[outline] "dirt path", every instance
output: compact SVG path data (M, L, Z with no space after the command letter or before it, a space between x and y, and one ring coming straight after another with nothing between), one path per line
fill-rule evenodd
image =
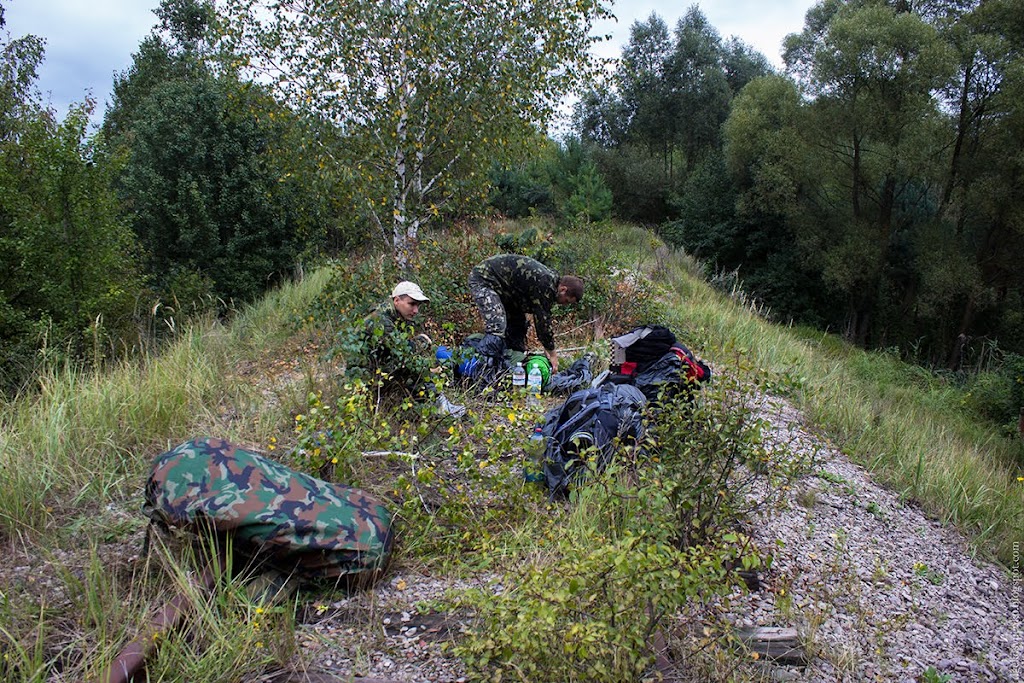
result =
M761 548L775 557L771 568L762 575L763 589L738 598L734 620L740 626L797 626L810 656L807 669L791 671L795 681L915 681L931 667L940 681L1024 681L1024 628L1021 611L1021 574L975 558L962 535L954 529L942 526L874 481L863 468L851 463L839 450L806 432L800 413L781 403L770 417L779 440L817 450L820 467L788 493L788 510L762 518L755 537Z

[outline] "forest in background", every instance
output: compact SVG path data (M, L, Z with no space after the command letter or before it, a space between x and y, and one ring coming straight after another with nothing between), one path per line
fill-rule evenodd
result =
M163 0L153 32L140 45L130 69L118 75L98 132L88 126L97 103L86 99L61 120L43 102L34 81L45 55L41 38L0 36L0 338L0 380L8 393L22 389L41 365L71 360L95 365L149 348L197 312L226 313L305 269L374 241L414 276L421 232L493 211L514 217L538 214L581 225L614 218L646 224L705 263L707 278L725 289L739 288L762 302L774 319L828 329L865 348L889 351L971 385L991 419L1006 424L1024 403L1024 194L1021 187L1024 140L1024 1L904 2L822 0L808 12L803 29L786 37L783 72L740 41L722 38L695 6L672 27L656 15L635 24L621 58L607 68L589 56L592 23L614 9L599 2L508 3L483 9L444 2L325 2L320 16L262 14L244 1ZM570 137L557 142L543 133L561 100L583 91Z

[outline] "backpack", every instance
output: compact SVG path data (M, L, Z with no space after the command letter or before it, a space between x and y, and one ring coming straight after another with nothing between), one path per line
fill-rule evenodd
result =
M166 529L172 527L199 534L211 531L235 537L235 547L250 558L268 562L276 570L306 579L374 579L385 568L393 546L392 515L379 500L356 488L322 481L224 441L208 437L188 441L156 457L145 487L145 513L156 526Z
M544 479L552 499L565 498L571 486L576 485L588 469L586 458L591 457L596 471L600 471L612 460L616 438L637 444L642 436L642 411L647 399L638 389L630 385L605 384L599 387L576 391L559 407L549 413L541 432L545 440L543 463Z
M677 342L674 333L666 327L658 325L650 325L636 328L611 340L612 348L612 366L620 366L624 363L631 363L638 369L661 358Z
M614 383L627 383L637 385L648 399L653 400L664 390L672 393L685 392L691 399L694 386L710 380L712 373L711 368L697 357L685 346L678 342L674 334L666 327L653 325L636 328L611 340L612 354L609 372L605 380Z

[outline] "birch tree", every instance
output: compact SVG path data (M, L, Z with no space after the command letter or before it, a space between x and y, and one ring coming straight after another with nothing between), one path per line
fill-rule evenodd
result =
M593 21L609 14L600 0L505 0L491 4L451 0L223 0L227 45L258 78L273 84L291 106L312 112L340 129L346 141L342 149L323 149L328 163L348 176L351 207L383 234L402 270L411 267L421 227L444 213L458 211L483 198L490 164L512 158L531 138L531 133L549 123L561 98L589 75L595 63L589 51Z

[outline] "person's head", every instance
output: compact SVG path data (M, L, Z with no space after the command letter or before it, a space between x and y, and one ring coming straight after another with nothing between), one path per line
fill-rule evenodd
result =
M584 284L582 279L569 275L561 276L557 290L556 299L557 303L562 305L579 303L583 297Z
M409 281L402 281L397 284L392 291L392 300L395 308L404 320L411 321L417 315L421 304L429 301L429 299L418 285Z

